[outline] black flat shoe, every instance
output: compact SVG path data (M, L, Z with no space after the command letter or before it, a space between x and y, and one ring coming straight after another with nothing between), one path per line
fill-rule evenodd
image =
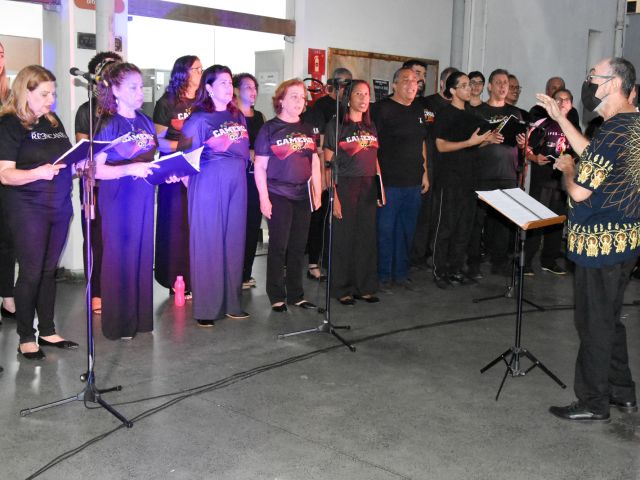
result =
M67 340L63 340L56 342L51 342L39 336L38 341L39 346L47 346L70 350L73 349L77 349L79 345L75 342Z
M353 306L355 305L355 301L354 297L348 296L338 299L338 300L342 305L349 306Z
M214 326L214 320L197 320L198 327L199 326L205 328L210 328Z
M280 313L288 311L287 310L287 305L283 303L279 305L272 305L272 311Z
M633 413L638 411L637 403L635 400L631 401L624 401L613 398L610 398L609 403L610 407L615 407L620 411L624 413Z
M44 353L41 349L35 352L21 352L19 345L16 351L20 354L25 358L31 360L39 360L44 359L46 355Z
M362 296L360 295L354 295L355 299L364 301L368 303L376 303L380 302L380 300L377 296L373 295Z
M247 312L243 312L245 311L235 314L226 313L225 316L232 319L243 319L251 317L249 316L251 315Z
M589 422L610 422L610 413L599 413L592 411L585 405L580 402L576 401L567 406L563 407L553 406L549 408L549 412L555 416L564 420L590 423Z
M0 309L0 313L2 318L16 319L15 318L17 313L8 311L4 306L1 306Z
M308 301L304 300L301 301L293 304L295 306L304 309L316 309L317 307L316 305Z

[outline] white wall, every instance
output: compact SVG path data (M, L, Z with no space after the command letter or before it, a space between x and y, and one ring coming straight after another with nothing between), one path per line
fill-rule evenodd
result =
M601 51L593 53L598 58L612 55L617 5L617 0L540 0L526 2L509 0L467 0L467 12L473 11L472 17L467 25L470 41L466 44L463 69L481 71L487 75L495 68L505 68L517 76L523 89L518 106L528 109L535 103L535 93L544 92L546 80L552 76L562 76L575 98L579 102L581 84L588 70L587 40L590 29L601 31ZM485 16L485 4L488 8Z
M234 73L246 72L253 73L255 66L255 50L284 49L284 43L282 35L271 34L228 28L134 16L128 25L128 60L142 68L171 69L176 58L186 55L197 55L205 68L216 63L229 66Z
M285 62L285 76L306 77L308 48L326 49L330 47L366 51L387 54L421 57L440 61L440 68L448 66L450 54L452 15L453 0L403 0L392 2L385 0L326 0L318 3L305 0L290 0L295 13L296 35L293 47L293 58Z

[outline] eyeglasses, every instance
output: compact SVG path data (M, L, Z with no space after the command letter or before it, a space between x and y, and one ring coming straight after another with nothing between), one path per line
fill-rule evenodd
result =
M188 69L191 71L195 71L200 74L202 74L203 70L203 67L201 66L199 67L193 67Z
M605 79L608 81L614 78L614 76L612 75L604 75L588 74L584 80L588 83L592 83L592 80L596 78Z

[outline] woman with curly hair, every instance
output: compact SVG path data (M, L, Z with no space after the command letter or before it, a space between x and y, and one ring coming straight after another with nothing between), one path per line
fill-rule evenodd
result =
M158 185L155 262L155 280L173 293L172 286L178 275L183 276L186 284L186 292L190 297L189 240L188 209L187 190L184 184L180 183L165 184ZM174 64L166 91L156 104L153 116L161 156L175 152L184 122L190 115L203 70L200 60L196 56L188 55L177 59Z
M99 112L103 115L105 124L96 136L96 140L109 141L122 138L118 146L96 155L96 178L101 180L98 203L102 217L103 255L101 277L102 311L102 331L107 339L131 339L137 332L151 332L153 328L152 290L153 284L153 249L154 187L141 179L149 175L155 165L151 165L157 144L154 127L150 118L138 111L144 100L143 82L141 72L135 65L128 63L115 63L103 73L104 82L100 83L98 92Z

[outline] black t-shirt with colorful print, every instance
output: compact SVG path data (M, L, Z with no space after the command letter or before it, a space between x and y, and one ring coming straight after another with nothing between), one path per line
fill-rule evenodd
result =
M339 177L362 177L375 176L377 172L377 159L378 143L377 134L374 124L366 125L361 122L352 122L342 126L340 133L338 153L335 158ZM335 131L335 117L328 122L324 140L324 147L336 153Z
M184 124L181 134L192 142L189 151L204 146L200 161L201 166L220 159L236 159L245 163L249 161L249 136L246 125L245 117L238 111L232 112L228 110L212 112L198 111L192 114Z
M255 142L255 155L269 157L267 169L267 183L269 192L294 200L300 200L308 197L307 182L311 176L313 155L317 153L316 140L312 126L301 121L292 123L286 122L276 117L265 123L259 132Z
M153 160L157 145L157 139L155 133L155 129L151 119L137 110L135 118L127 118L117 113L110 117L107 117L105 126L96 134L95 140L100 141L112 141L122 137L120 143L107 151L107 158L106 163L110 165L119 165L137 162L149 162Z
M178 141L184 123L190 115L192 110L193 99L178 99L165 93L158 101L155 106L153 116L153 123L167 127L165 138L170 141Z

